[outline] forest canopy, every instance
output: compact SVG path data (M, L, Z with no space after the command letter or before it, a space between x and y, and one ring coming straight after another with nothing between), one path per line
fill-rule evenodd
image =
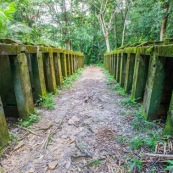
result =
M172 1L170 0L105 0L36 0L1 0L0 7L0 38L7 38L20 41L24 43L28 43L41 44L53 46L63 47L67 49L71 49L82 52L86 55L86 59L87 63L90 63L98 61L102 54L109 51L128 44L132 44L138 42L161 40L172 37L173 29L173 18Z

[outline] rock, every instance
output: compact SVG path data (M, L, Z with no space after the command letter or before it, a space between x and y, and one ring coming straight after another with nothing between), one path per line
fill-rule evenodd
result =
M61 138L66 139L69 137L65 135L62 135Z
M6 173L6 172L3 167L0 167L0 173Z
M80 120L78 117L74 116L70 119L69 119L68 123L69 125L73 125Z
M66 163L65 168L68 169L70 168L71 164L71 160L68 160Z
M48 124L43 127L40 127L39 130L49 130L53 125L53 123L52 122L48 122Z
M34 168L30 168L26 173L35 173L35 169Z
M48 168L51 170L54 170L57 165L58 165L58 161L53 161L48 164Z

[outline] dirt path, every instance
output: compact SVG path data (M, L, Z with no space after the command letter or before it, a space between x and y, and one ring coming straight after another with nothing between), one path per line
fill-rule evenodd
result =
M116 104L120 98L113 91L109 90L106 81L106 77L99 67L89 67L85 68L80 79L75 82L72 88L61 91L60 95L56 97L56 102L55 109L51 111L49 110L42 110L43 113L41 122L34 124L32 130L36 134L28 133L23 139L12 151L5 155L1 163L7 172L12 173L42 173L46 172L48 173L85 172L91 173L92 172L125 172L121 166L123 158L123 153L128 153L127 149L123 147L117 138L120 135L125 134L129 137L132 133L132 129L131 127L121 114L122 108ZM19 129L12 129L17 131Z

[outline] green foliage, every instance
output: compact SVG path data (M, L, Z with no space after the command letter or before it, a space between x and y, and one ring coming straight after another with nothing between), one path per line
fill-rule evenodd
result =
M105 69L105 67L100 66L102 70L106 76L108 86L110 84L116 83L115 82L115 80L113 76L111 75L107 69Z
M128 109L132 108L135 109L133 108L137 109L140 108L141 105L138 103L134 101L129 97L127 98L125 98L120 101L120 105L124 106L126 108L130 108Z
M116 85L112 88L115 89L116 91L121 90L121 87L119 83L115 84Z
M37 102L39 105L44 107L50 110L54 109L55 104L54 101L54 95L52 93L48 93L44 96L39 98L39 100Z
M117 95L122 96L126 96L126 92L125 92L124 88L121 87L119 83L118 83L112 88L116 90Z
M6 7L6 4L2 3L0 6L0 37L3 37L5 35L7 26L9 23L9 21L13 19L13 16L11 16L15 13L16 9L16 5L15 2L13 2L9 3Z
M122 143L125 144L127 141L126 137L121 135L115 137Z
M126 93L124 89L122 88L116 92L118 94L116 95L122 96L126 96Z
M82 73L83 69L81 68L77 70L77 72L68 77L63 80L62 84L62 88L68 88L72 86L74 80L76 80Z
M134 130L143 131L147 129L152 129L156 128L156 125L154 121L151 122L146 120L142 112L143 111L138 111L134 113L134 118L132 122L131 121ZM141 125L142 123L142 127Z
M33 123L41 121L40 120L40 119L35 111L35 114L30 114L28 118L24 120L20 119L19 118L18 123L20 126L27 127L31 126Z
M168 165L166 166L164 170L167 171L171 171L172 173L173 169L173 160L167 160Z
M133 170L135 170L135 172L140 172L141 172L142 169L144 165L141 161L136 158L133 158L129 164L130 168L130 172L134 172Z
M144 144L143 138L139 136L134 136L130 141L130 145L131 149L136 150L141 148Z
M92 167L96 167L100 165L102 162L102 160L97 159L95 160L90 161L87 165Z

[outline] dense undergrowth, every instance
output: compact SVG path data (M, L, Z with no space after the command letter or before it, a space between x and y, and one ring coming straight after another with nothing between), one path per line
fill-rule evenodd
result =
M99 67L101 67L107 78L107 83L110 89L116 93L120 97L120 101L117 103L122 109L120 114L125 117L123 118L129 122L132 127L133 131L133 135L130 137L125 134L116 137L119 141L123 147L124 146L128 148L130 153L126 154L126 159L124 163L124 166L127 172L143 172L154 173L162 171L166 171L173 172L173 161L168 159L161 159L157 157L150 158L145 155L145 153L156 153L159 149L161 153L168 145L172 138L169 136L164 135L163 124L159 121L147 121L143 114L142 108L142 104L132 100L130 95L126 94L125 90L117 83L112 75L110 75L109 71L104 68L102 64L98 64Z

